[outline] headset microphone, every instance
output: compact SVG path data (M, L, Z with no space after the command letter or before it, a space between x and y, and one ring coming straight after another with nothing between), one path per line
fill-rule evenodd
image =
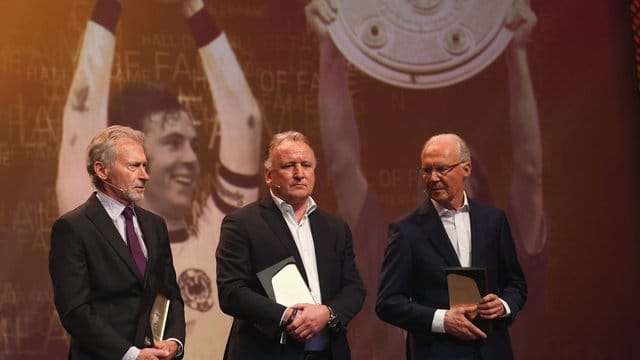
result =
M103 182L107 184L114 189L119 191L119 192L123 193L125 192L124 189L121 188L116 186L113 184L109 182L105 179L103 179Z

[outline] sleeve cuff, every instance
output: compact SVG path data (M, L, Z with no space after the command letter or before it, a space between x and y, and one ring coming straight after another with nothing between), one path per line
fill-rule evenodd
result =
M498 298L502 303L504 306L505 310L505 314L502 316L501 316L502 318L507 317L509 317L511 314L510 308L507 303L507 302L500 298Z
M280 323L279 323L281 327L284 323L285 319L284 319L286 312L288 308L285 308L285 309L282 314L280 319Z
M90 20L102 26L106 29L115 34L115 29L119 19L121 11L121 6L120 2L112 0L98 0L95 6Z
M178 350L175 356L176 357L182 356L184 349L183 343L179 340L175 338L169 338L166 340L170 340L176 342L178 345Z
M221 35L222 31L215 22L211 15L207 12L205 8L202 8L187 20L187 23L196 42L197 47L200 48L208 44Z
M447 310L441 309L437 309L434 314L431 327L431 331L435 333L444 333L446 332L444 328L444 319L446 311Z
M140 352L140 349L136 347L133 346L128 349L128 350L124 355L122 358L122 360L136 360Z

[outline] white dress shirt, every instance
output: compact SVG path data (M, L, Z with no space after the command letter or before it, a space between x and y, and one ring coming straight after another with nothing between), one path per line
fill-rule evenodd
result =
M123 212L126 206L98 190L96 195L98 199L107 212L107 213L112 220L125 244L128 246L126 234L126 222ZM139 240L140 246L145 257L148 259L148 253L143 239L143 235L141 230L134 209L132 221L133 219L134 228Z
M462 267L471 267L471 229L469 213L469 207L466 193L464 193L463 204L459 209L455 210L446 209L434 200L431 200L441 220L450 241L456 253Z
M298 223L293 207L271 193L272 198L280 210L284 218L291 233L303 263L312 296L317 304L322 303L315 250L315 248L308 216L317 208L315 201L309 196L306 212Z
M283 215L301 257L306 274L311 294L316 304L321 304L322 302L314 243L310 225L309 216L317 207L316 202L310 197L308 198L307 207L301 220L298 223L293 207L276 196L271 191L271 196ZM327 330L318 333L311 339L305 342L305 349L312 350L319 350L325 348L329 342ZM281 318L282 323L286 309Z

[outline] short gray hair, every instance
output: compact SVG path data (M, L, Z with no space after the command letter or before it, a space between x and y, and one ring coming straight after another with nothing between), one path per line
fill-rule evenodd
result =
M264 167L269 170L272 168L273 153L276 147L285 141L302 142L308 145L311 149L313 157L313 165L314 169L317 164L315 154L307 137L303 134L297 131L289 130L290 131L281 132L274 135L273 136L268 146L266 153L266 159L264 163Z
M443 134L438 134L431 137L424 144L422 152L424 152L424 149L433 141L437 140L441 140L445 138L452 138L455 140L460 160L460 161L465 162L471 162L471 152L468 146L464 140L458 135L454 133L441 133Z
M107 166L111 165L117 155L117 143L121 140L130 140L138 143L143 146L144 144L144 135L141 131L135 130L126 126L114 125L104 129L97 133L91 141L88 147L86 163L86 167L93 184L96 188L101 188L103 180L99 178L95 172L94 167L94 162L100 162Z

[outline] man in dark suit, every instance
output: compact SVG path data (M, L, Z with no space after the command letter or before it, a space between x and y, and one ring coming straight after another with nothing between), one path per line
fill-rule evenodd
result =
M344 222L319 209L311 196L315 181L315 156L304 134L290 131L275 135L271 141L265 166L265 180L270 190L270 194L230 215L223 220L220 240L216 254L217 262L217 282L221 307L224 312L233 316L234 320L225 351L225 359L233 360L274 359L350 359L350 354L344 327L360 310L366 294L355 264L350 230ZM268 298L255 273L292 256L316 303L297 304L288 308Z
M389 241L382 267L376 307L377 314L383 320L408 331L407 359L511 359L513 356L507 327L524 305L527 293L526 283L517 258L509 227L504 213L500 210L477 203L468 198L464 190L464 183L471 173L471 154L465 142L456 134L441 134L431 138L425 143L421 157L423 179L428 199L412 213L392 223L389 227ZM449 309L449 302L445 267L486 267L489 294L483 297L478 304ZM492 321L492 333L486 334L469 320L476 312L483 318Z
M162 218L135 205L143 197L145 184L149 177L146 170L147 162L143 147L144 134L127 127L113 126L100 131L89 144L87 169L97 190L85 203L57 219L52 227L49 266L53 287L55 305L63 325L72 337L68 359L162 359L181 358L185 332L183 303L177 284L165 222ZM171 300L163 340L154 343L150 328L149 316L152 304L158 292Z

